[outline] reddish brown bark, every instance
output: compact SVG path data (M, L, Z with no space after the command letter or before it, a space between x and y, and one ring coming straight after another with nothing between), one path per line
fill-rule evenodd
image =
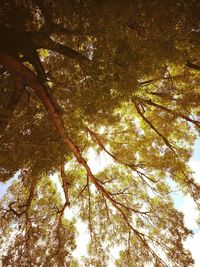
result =
M77 160L85 169L90 180L101 194L112 203L112 204L120 213L126 224L134 233L141 241L155 258L161 263L161 266L166 266L162 260L149 246L145 238L145 235L133 228L125 212L130 212L131 210L134 212L141 212L131 208L130 210L124 205L113 198L111 193L103 187L93 174L89 166L86 161L82 156L77 146L73 142L67 135L64 128L64 124L61 117L58 112L46 89L39 81L36 75L21 62L18 59L11 55L3 53L0 53L0 62L11 75L12 75L13 79L19 79L15 81L21 81L18 85L23 84L23 88L27 86L31 87L35 92L43 104L56 128L59 135L63 142L69 150L73 153ZM64 209L63 209L60 216L60 221L62 216Z
M40 83L37 77L31 70L26 67L17 59L14 56L6 54L0 54L0 62L7 70L11 75L15 77L19 77L19 79L22 79L25 85L31 87L36 93L43 104L56 128L58 133L66 147L73 153L77 160L86 170L87 174L91 181L96 187L98 191L112 203L115 208L122 212L120 203L114 200L110 193L100 184L93 174L89 166L86 161L82 156L77 146L73 142L67 135L64 128L64 124L61 117L57 111L46 90L44 86L40 84Z
M10 74L14 77L18 77L18 79L22 80L24 85L32 88L35 92L43 104L56 128L58 133L66 147L73 153L77 160L85 169L87 173L90 178L92 183L94 183L98 190L109 199L112 203L113 201L110 196L103 186L98 183L91 170L84 158L82 157L80 152L78 148L68 136L65 132L64 128L64 124L61 118L49 96L49 95L46 91L45 86L41 85L36 75L21 62L18 59L11 55L2 53L0 55L0 62Z
M74 144L70 138L65 134L64 126L63 122L47 92L44 86L40 84L40 83L36 75L29 69L22 64L18 59L11 55L2 53L1 55L0 53L0 62L7 70L12 76L12 77L21 81L22 80L24 85L27 86L31 87L35 92L43 104L48 113L56 128L58 133L68 148L75 156L81 165L84 161L78 149Z

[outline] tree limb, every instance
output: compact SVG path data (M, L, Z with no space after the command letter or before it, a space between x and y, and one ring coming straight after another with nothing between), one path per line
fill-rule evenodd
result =
M60 168L62 181L62 185L65 197L65 206L70 206L70 204L68 190L69 183L67 181L67 175L66 177L64 166L65 168L65 163L62 163Z
M172 146L166 137L158 131L156 127L148 120L140 110L138 105L136 101L134 103L136 109L138 113L141 117L150 127L156 134L162 138L167 147L173 151L175 154L175 152Z
M188 60L186 64L186 66L190 68L195 70L200 71L200 66L196 64L195 64Z
M48 35L37 33L33 35L32 40L34 43L37 49L44 48L42 49L47 49L64 55L70 58L78 60L81 63L90 61L89 58L77 51L66 45L64 45L51 39Z
M107 149L100 138L97 133L93 132L92 130L87 127L86 126L86 130L90 135L95 142L96 140L96 142L100 148L104 151L112 158L117 162L133 169L136 170L137 165L128 163L120 160Z
M134 97L133 99L133 103L135 100L139 100L139 102L145 103L149 105L153 106L162 110L166 112L175 116L176 117L182 118L183 119L194 124L195 125L199 128L200 128L200 122L197 120L192 119L189 117L185 115L184 115L181 113L174 110L172 110L169 108L163 106L154 102L153 103L151 99L149 99L149 100L141 98L142 97Z
M130 227L139 240L144 244L152 255L154 257L161 263L161 266L166 266L162 260L148 244L144 238L144 234L140 233L132 226L128 220L128 218L123 209L123 205L112 198L108 191L100 184L92 172L88 164L81 154L79 149L67 135L65 132L64 125L62 119L58 113L51 100L46 92L44 87L42 86L34 73L26 67L17 59L11 55L2 53L0 55L0 62L8 71L11 75L18 76L23 80L26 86L30 86L35 92L43 104L49 115L56 129L58 134L68 150L70 150L77 160L79 164L83 166L87 173L87 176L97 189L104 197L110 201L112 205L116 208L122 216L128 227Z

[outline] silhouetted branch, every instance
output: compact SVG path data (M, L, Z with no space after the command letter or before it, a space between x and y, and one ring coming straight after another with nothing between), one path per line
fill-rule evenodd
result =
M42 49L46 49L62 54L70 58L78 60L80 63L89 62L90 62L89 58L77 51L68 46L55 41L51 39L48 35L37 33L33 35L32 39L37 49L44 48Z
M66 177L64 166L65 168L65 163L62 163L60 168L61 172L60 171L62 180L62 185L65 197L65 204L66 206L70 206L69 195L68 191L69 183L67 181L67 175Z
M136 101L134 103L136 109L138 113L141 117L150 127L156 134L162 138L167 147L169 147L169 150L170 148L173 152L173 153L177 154L176 153L174 149L166 137L158 131L156 127L148 120L140 110L138 105Z
M162 110L166 112L175 116L176 117L183 118L185 120L194 124L199 128L200 128L200 122L197 120L192 119L189 117L185 115L184 115L181 113L171 109L163 106L154 102L152 102L151 98L150 100L144 99L140 97L134 97L133 102L136 100L138 100L140 102L145 103L149 105L153 106Z
M188 60L186 64L186 66L190 68L195 70L200 71L200 66L196 64L195 64Z

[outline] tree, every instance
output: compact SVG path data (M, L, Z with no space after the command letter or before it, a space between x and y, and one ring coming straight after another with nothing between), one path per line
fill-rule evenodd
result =
M2 224L1 233L4 238L2 241L2 247L6 246L7 241L10 237L10 233L12 232L16 235L13 241L9 240L9 245L5 255L3 253L2 262L3 267L4 266L68 266L71 259L70 253L75 247L75 239L73 222L69 222L63 216L64 209L61 204L61 201L51 181L47 176L39 180L32 177L28 177L23 174L20 181L14 182L10 188L8 193L3 201L9 202L8 208L2 208L2 220L7 222L6 224Z
M116 245L121 247L120 257L116 262L116 266L143 266L150 262L155 266L191 266L193 262L190 252L185 250L182 243L191 232L184 226L183 215L174 208L171 192L172 179L184 194L190 193L199 208L200 187L192 177L192 173L187 163L191 155L193 144L199 133L200 124L199 117L199 60L198 56L199 34L199 5L198 1L65 1L30 1L4 1L0 9L1 15L0 23L1 27L0 62L1 66L0 87L0 110L1 114L0 137L0 181L8 181L15 173L20 172L18 179L14 182L1 202L1 230L3 238L3 266L81 266L108 266L110 248ZM75 226L78 218L87 223L91 239L88 248L89 256L84 258L80 264L72 256L72 251L75 247ZM88 152L91 148L99 153L103 152L109 155L112 163L95 175L87 163ZM49 178L50 174L59 172L65 199L64 204ZM68 207L74 207L76 211L75 219L71 222L66 220L64 213Z

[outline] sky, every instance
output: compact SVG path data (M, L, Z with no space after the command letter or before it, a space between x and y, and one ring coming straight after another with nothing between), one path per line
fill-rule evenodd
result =
M185 248L190 250L195 260L195 267L200 267L200 229L195 220L198 218L198 212L195 207L195 203L189 195L184 196L179 193L174 193L173 196L175 206L178 210L183 212L184 216L184 221L186 226L193 231L194 235L192 237L188 237L184 244ZM87 232L87 226L78 220L77 226L79 230L79 235L77 239L77 247L73 254L76 257L81 258L81 256L86 254L86 245L89 240L89 235ZM102 168L111 163L111 158L103 153L99 156L91 151L89 155L89 165L94 174L101 170ZM194 172L194 177L196 181L200 183L200 140L196 141L193 154L189 162L190 166ZM15 177L6 183L0 183L0 199L12 182L13 179L17 178L16 174ZM65 212L65 216L70 219L73 215L73 210L69 210ZM118 254L118 248L114 248L111 252L112 257L116 258ZM62 188L57 181L56 183L59 190L63 195ZM108 267L115 267L114 263L111 261ZM56 175L52 176L52 181L56 181Z

